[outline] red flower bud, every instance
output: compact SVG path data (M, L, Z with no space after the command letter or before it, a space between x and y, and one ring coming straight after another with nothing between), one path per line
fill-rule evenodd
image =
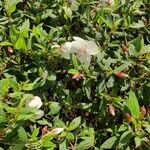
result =
M129 77L126 73L122 72L116 72L115 75L120 78L124 78Z
M77 81L83 77L84 76L80 73L76 73L78 74L74 74L72 78L73 79L77 80Z
M128 47L126 45L122 44L121 43L122 50L126 53L128 53Z
M140 110L142 115L145 116L147 113L145 106L143 105Z
M109 107L109 111L111 115L115 116L115 109L110 103Z
M133 121L132 120L132 116L130 114L126 113L125 115L125 119L129 122Z

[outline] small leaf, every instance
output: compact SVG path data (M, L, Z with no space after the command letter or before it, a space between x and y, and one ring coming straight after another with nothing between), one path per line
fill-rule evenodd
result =
M133 117L138 118L139 117L139 113L140 109L139 108L139 104L135 94L133 91L130 91L129 94L129 99L127 101L127 105Z
M65 123L57 117L56 116L53 120L54 123L56 127L66 128L65 127Z
M110 149L114 148L117 144L117 142L118 138L115 136L114 136L110 138L104 142L101 146L102 149Z
M78 118L73 119L68 128L69 130L70 131L75 129L80 125L81 121L81 117L76 117Z
M24 37L28 38L29 27L30 25L29 19L27 20L26 20L20 28L20 34Z
M136 136L134 139L136 147L134 148L138 148L141 144L141 139L140 138Z
M94 139L89 137L85 137L87 138L83 138L85 139L77 145L76 149L79 150L86 150L94 146Z
M127 146L127 145L129 142L132 136L132 132L131 131L127 131L123 133L120 138L119 144L119 148L122 148L123 146Z
M33 132L31 136L32 141L33 140L36 140L39 133L39 128L36 128Z
M79 71L75 69L71 69L67 72L69 73L75 75L73 74L78 74L79 72Z
M3 42L2 43L1 41L0 46L13 46L13 44L7 41Z
M21 126L18 131L18 135L21 140L25 142L27 141L27 134L24 128Z
M49 105L50 111L48 114L49 115L54 115L58 113L61 107L60 106L58 102L51 102L50 107Z

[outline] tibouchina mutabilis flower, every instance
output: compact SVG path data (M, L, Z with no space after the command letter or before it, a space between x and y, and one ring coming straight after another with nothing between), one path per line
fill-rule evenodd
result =
M92 55L96 55L98 52L98 47L94 41L88 41L83 39L79 37L73 37L74 41L70 42L67 42L61 46L61 56L67 59L69 59L71 53L75 53L78 59L81 63L86 65L89 66L91 61Z
M30 102L29 100L26 104L26 108L27 107L35 109L35 115L29 120L34 121L41 118L44 114L45 113L41 110L40 109L43 104L40 98L41 97L35 96L34 96Z

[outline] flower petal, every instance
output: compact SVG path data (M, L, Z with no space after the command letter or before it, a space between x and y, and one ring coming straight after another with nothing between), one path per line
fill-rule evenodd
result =
M98 47L94 41L87 41L86 49L87 53L91 55L95 55L98 54L99 50Z
M43 104L40 97L36 96L34 96L31 101L28 101L26 105L26 107L36 108L39 109Z
M80 63L84 64L88 67L90 65L91 59L91 55L90 55L86 53L85 53L81 55L77 55L78 61L79 59Z
M69 59L70 58L71 48L71 42L68 42L64 43L61 47L61 57L66 58L64 59Z

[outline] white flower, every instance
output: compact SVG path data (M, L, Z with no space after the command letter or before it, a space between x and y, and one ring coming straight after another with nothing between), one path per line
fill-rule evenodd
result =
M43 104L40 98L41 97L35 96L34 96L30 102L27 102L26 106L28 107L35 108L39 109L42 105Z
M35 112L34 116L29 120L34 121L41 118L44 114L44 111L40 110L39 107L40 109L43 104L40 97L36 96L34 96L30 102L29 100L26 104L26 107L33 108L37 109L35 111Z
M91 61L91 55L96 55L98 52L98 47L94 41L87 41L79 37L73 37L74 41L70 42L66 42L62 47L62 51L64 52L62 55L62 57L69 59L70 57L70 53L75 53L78 59L81 63L86 65L89 66Z
M61 133L64 129L65 128L54 128L56 129L52 129L51 132L52 134L57 135Z

